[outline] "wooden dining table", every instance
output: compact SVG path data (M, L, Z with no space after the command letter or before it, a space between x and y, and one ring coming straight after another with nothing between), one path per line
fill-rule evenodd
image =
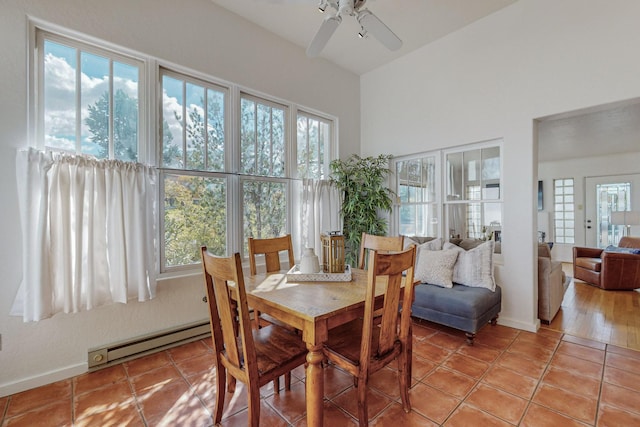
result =
M352 280L348 282L317 281L305 282L288 279L286 273L261 274L245 278L248 303L252 307L302 331L302 337L308 350L306 373L306 395L307 425L315 427L323 425L324 376L322 367L323 355L322 348L328 338L329 330L363 315L364 311L365 292L367 285L367 271L358 269L352 269ZM386 286L382 285L376 288L377 305L381 305Z

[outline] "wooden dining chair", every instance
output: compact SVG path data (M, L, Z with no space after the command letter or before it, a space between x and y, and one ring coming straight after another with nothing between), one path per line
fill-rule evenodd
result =
M248 239L248 244L250 268L250 272L252 276L257 274L257 270L256 255L264 255L266 273L276 272L281 270L280 253L286 250L288 258L289 268L294 267L294 256L291 235L288 234L283 236L273 238L257 239L250 237ZM254 312L255 327L260 328L261 325L260 320L265 320L265 316L258 312ZM266 321L270 323L279 323L274 319L267 317Z
M290 233L280 237L259 239L248 237L248 244L250 267L250 272L252 276L257 274L257 270L256 255L264 255L264 260L266 273L277 272L281 270L280 253L286 251L288 259L289 268L294 267L294 257L292 241ZM255 325L257 329L261 328L263 324L274 324L295 331L295 328L278 321L270 316L261 313L256 310L253 313ZM291 378L290 373L285 373L285 389L290 390ZM279 380L277 377L274 381L274 388L279 390Z
M366 265L367 252L371 250L376 250L380 252L398 252L404 250L404 236L380 236L364 233L362 235L359 252L359 259L358 269L364 269Z
M359 427L368 426L367 387L370 376L394 360L398 359L398 374L401 399L405 413L410 411L409 389L411 382L411 356L412 342L411 309L413 300L414 270L416 255L416 246L411 246L407 251L392 253L381 253L374 250L369 251L367 284L364 316L339 327L330 330L328 339L323 349L323 353L329 361L353 375L357 390ZM377 288L386 284L380 324L374 324L375 298Z
M227 374L231 376L228 386L230 393L235 392L235 379L247 384L249 425L258 427L260 415L260 388L269 382L305 363L307 354L306 346L299 336L284 328L272 324L259 329L252 328L250 319L240 253L230 257L218 257L210 254L203 245L201 251L204 279L209 307L211 331L215 356L217 379L217 389L214 416L216 425L221 421L225 397L225 385L227 381ZM230 288L229 282L235 283L235 289ZM232 294L236 296L234 301Z
M248 244L250 267L251 276L257 274L256 255L264 255L265 265L267 273L279 271L281 268L280 257L280 253L286 250L290 269L294 266L294 255L291 235L289 234L280 237L257 239L250 237L248 239Z

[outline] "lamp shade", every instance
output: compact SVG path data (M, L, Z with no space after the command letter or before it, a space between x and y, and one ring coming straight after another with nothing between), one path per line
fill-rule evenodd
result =
M627 226L636 225L640 225L640 211L613 211L611 213L610 220L611 224L616 225L622 225Z

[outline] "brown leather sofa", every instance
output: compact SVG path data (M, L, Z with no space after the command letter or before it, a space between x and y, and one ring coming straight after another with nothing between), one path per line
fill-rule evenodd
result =
M640 254L626 253L597 248L573 247L573 265L575 278L607 290L629 290L640 288ZM618 244L618 248L635 248L640 249L640 237L623 237Z

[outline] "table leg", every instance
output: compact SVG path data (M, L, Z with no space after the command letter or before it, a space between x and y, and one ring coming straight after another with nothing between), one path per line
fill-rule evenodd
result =
M310 427L322 427L323 423L324 377L323 373L322 362L324 357L322 351L322 345L315 345L307 344L308 351L306 373L306 394L307 416L307 425Z

